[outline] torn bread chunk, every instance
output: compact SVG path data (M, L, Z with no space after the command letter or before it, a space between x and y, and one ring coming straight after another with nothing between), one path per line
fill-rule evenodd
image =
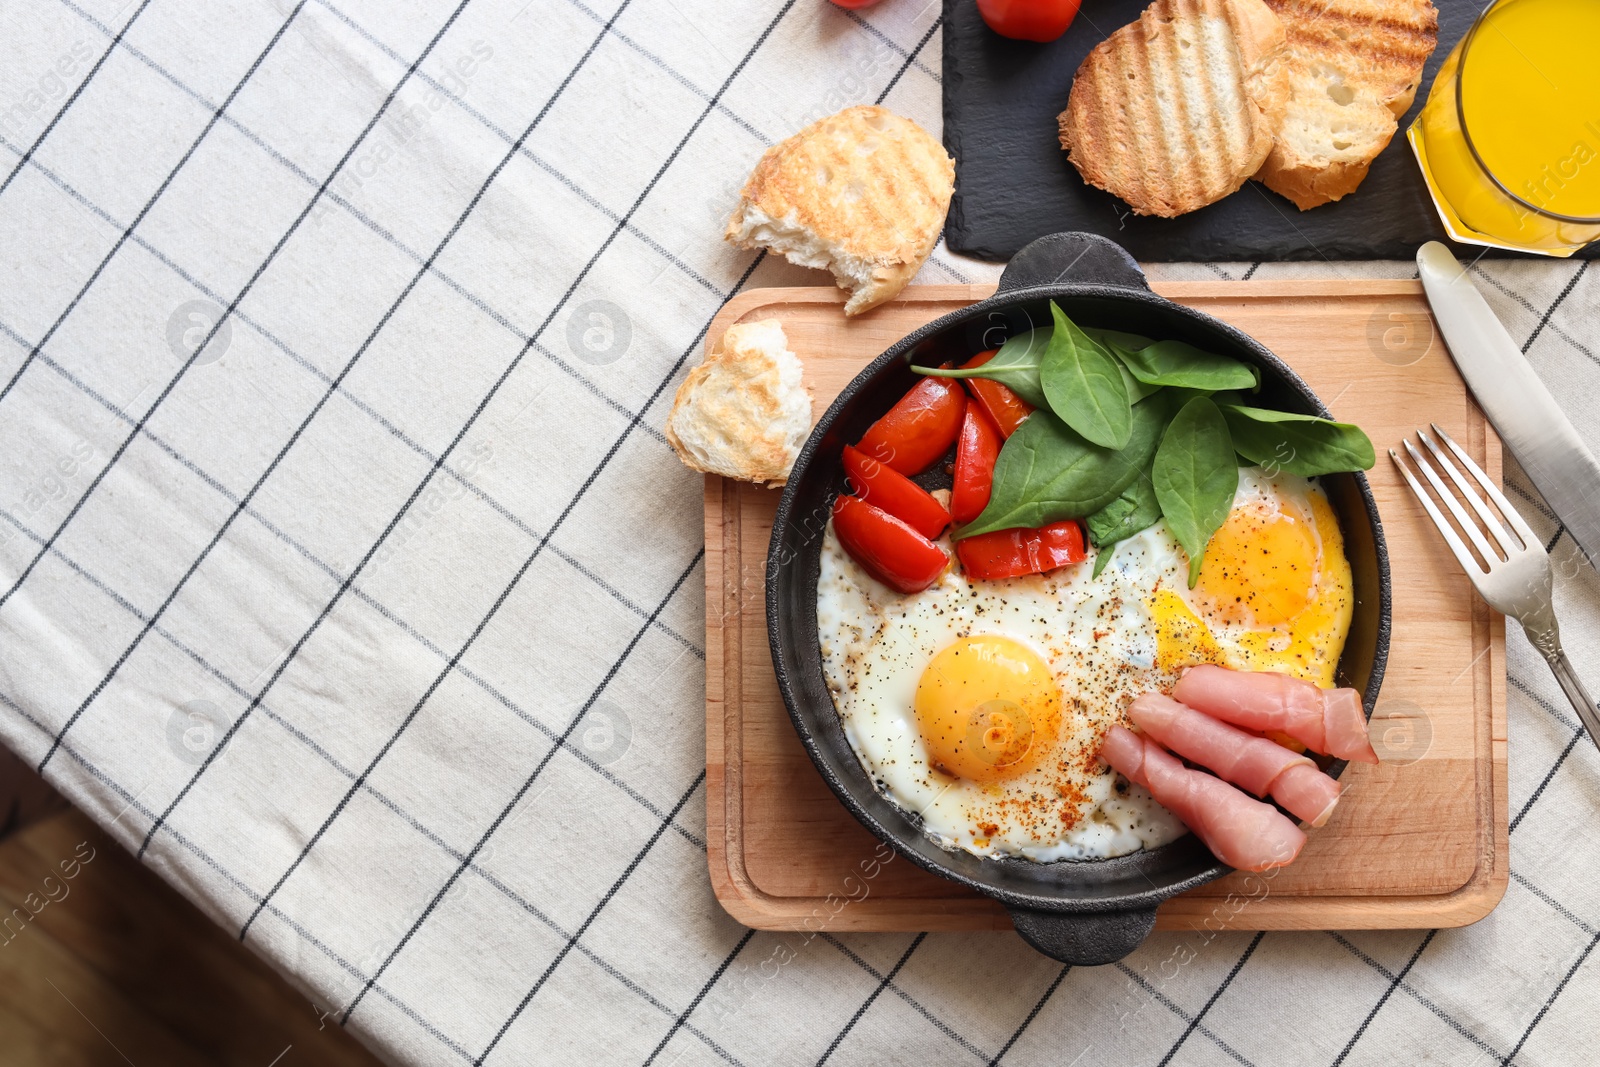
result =
M766 248L801 266L827 269L851 295L844 308L846 316L862 313L897 295L921 267L940 237L954 187L954 162L940 143L915 123L877 106L856 106L817 122L767 150L755 168L724 234L726 239L744 249Z
M733 325L679 387L664 430L668 441L685 465L694 470L775 487L784 485L811 427L812 398L803 383L800 359L790 349L779 321L770 319Z

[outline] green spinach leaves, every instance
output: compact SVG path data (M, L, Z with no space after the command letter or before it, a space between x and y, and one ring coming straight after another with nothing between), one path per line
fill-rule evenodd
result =
M1189 587L1197 583L1207 542L1229 515L1238 485L1238 469L1228 425L1220 409L1209 397L1196 396L1183 405L1166 429L1154 458L1151 477L1155 494L1168 527L1189 558Z
M1148 467L1166 423L1166 413L1159 404L1139 404L1132 412L1128 442L1121 450L1094 445L1047 410L1036 411L1005 443L996 464L990 501L984 511L957 535L963 537L1019 527L1034 528L1065 519L1086 517L1105 507Z
M1128 444L1133 424L1133 409L1118 361L1068 319L1052 301L1053 330L1040 371L1040 380L1051 410L1087 441L1105 448L1119 449Z
M1053 330L1042 327L1010 337L990 360L980 366L957 369L913 367L914 372L925 375L952 378L987 378L1007 386L1022 399L1036 408L1048 407L1048 401L1041 383L1041 369L1051 342Z
M1259 383L1259 373L1254 367L1232 358L1204 351L1182 341L1167 340L1156 342L1140 349L1118 351L1133 377L1148 385L1171 386L1212 391L1255 389Z
M1238 453L1255 464L1307 477L1339 472L1370 469L1375 463L1374 449L1367 435L1356 426L1317 417L1246 406L1234 403L1223 403L1221 407Z
M953 378L985 377L1004 384L1037 409L1006 441L996 462L990 503L973 522L955 532L959 538L1016 528L1032 528L1067 519L1083 519L1098 553L1093 572L1097 576L1109 561L1114 546L1163 519L1189 558L1189 586L1197 582L1208 541L1230 514L1241 467L1252 465L1306 477L1371 468L1375 458L1370 439L1354 425L1243 404L1244 394L1259 389L1260 373L1254 365L1181 342L1076 325L1051 301L1052 323L1011 337L985 365L963 369L912 368L920 373Z
M1114 500L1087 518L1086 523L1090 539L1098 549L1091 577L1097 577L1111 559L1116 544L1141 532L1162 518L1161 509L1149 471L1140 471L1139 475Z

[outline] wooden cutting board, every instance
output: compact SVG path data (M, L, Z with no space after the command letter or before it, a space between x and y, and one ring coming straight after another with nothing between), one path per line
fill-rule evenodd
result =
M1272 876L1231 875L1163 904L1158 928L1342 929L1460 926L1484 917L1502 897L1508 880L1504 620L1481 602L1383 452L1421 424L1437 421L1498 480L1501 447L1454 369L1416 281L1156 282L1158 293L1227 321L1262 341L1302 375L1339 418L1361 424L1378 446L1380 461L1370 475L1388 542L1394 593L1393 639L1373 733L1386 762L1347 768L1345 797L1328 826L1315 831L1298 862ZM720 903L740 922L760 929L899 930L1008 929L1011 924L1000 905L898 858L881 864L885 851L825 786L796 737L773 677L764 614L764 563L779 492L708 476L706 484L708 854L712 884ZM741 319L778 318L803 362L818 418L849 379L891 344L927 321L991 294L992 286L917 286L871 313L847 322L837 288L756 289L732 300L708 330L708 343Z

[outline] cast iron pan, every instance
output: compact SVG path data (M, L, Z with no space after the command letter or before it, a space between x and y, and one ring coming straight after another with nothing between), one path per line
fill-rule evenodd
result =
M1132 256L1102 236L1067 232L1037 239L1012 258L993 297L930 323L893 345L850 383L823 416L795 463L776 516L767 564L767 621L777 683L802 743L830 788L866 827L913 863L1003 902L1020 936L1047 956L1076 965L1108 964L1132 952L1152 930L1158 903L1229 872L1192 834L1162 847L1112 859L1039 863L1018 859L987 859L941 848L924 836L914 817L877 792L849 744L824 681L816 614L821 541L832 501L845 487L840 453L918 381L909 365L933 365L995 346L1011 333L1050 321L1049 299L1078 323L1173 339L1249 361L1262 369L1264 406L1321 415L1329 414L1302 380L1259 342L1211 317L1154 295ZM1369 718L1377 697L1388 651L1391 595L1386 551L1375 503L1365 476L1358 473L1322 479L1341 524L1357 593L1352 625L1338 669L1339 684L1362 690ZM1337 778L1345 764L1337 761L1328 771Z

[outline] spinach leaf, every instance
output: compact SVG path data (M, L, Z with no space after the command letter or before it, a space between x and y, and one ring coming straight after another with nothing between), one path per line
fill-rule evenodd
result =
M1131 403L1136 405L1149 396L1162 389L1162 386L1145 384L1134 377L1119 357L1116 362ZM1117 350L1111 349L1113 355L1117 356Z
M1141 335L1094 327L1083 327L1084 332L1106 347L1114 350L1139 350L1155 343L1152 339Z
M1034 528L1053 522L1092 515L1115 499L1148 465L1169 414L1165 405L1155 400L1134 408L1130 438L1122 450L1107 449L1091 444L1045 408L1035 412L1004 444L996 464L990 503L972 523L956 532L958 538L1019 527Z
M989 361L979 367L945 369L912 366L911 370L924 375L951 378L985 378L1005 384L1022 399L1037 408L1048 407L1048 401L1040 382L1040 369L1050 345L1053 330L1046 328L1039 328L1010 337Z
M1118 363L1106 350L1086 335L1052 301L1051 306L1054 328L1040 372L1040 380L1051 410L1069 426L1090 442L1105 448L1120 449L1126 445L1132 430L1132 408Z
M1224 403L1221 408L1230 430L1234 446L1240 454L1265 468L1308 477L1324 474L1370 469L1375 463L1374 449L1367 435L1357 426L1318 417Z
M1169 528L1189 558L1189 588L1193 588L1199 577L1205 546L1231 510L1238 483L1238 470L1228 424L1218 406L1207 397L1194 397L1181 408L1167 427L1155 455L1152 476L1153 488Z
M1198 397L1208 397L1220 406L1225 403L1235 402L1240 399L1240 394L1236 391L1213 392L1211 390L1177 386L1166 386L1164 390L1174 411L1180 408L1191 399Z
M1148 384L1183 387L1211 391L1238 389L1255 389L1259 383L1259 372L1252 366L1232 358L1204 351L1182 341L1164 340L1136 350L1122 350L1120 355L1134 377Z
M1110 560L1116 544L1146 529L1161 518L1160 504L1156 497L1150 471L1144 469L1122 492L1119 496L1086 520L1089 537L1098 550L1091 577L1097 577Z
M1136 404L1162 387L1158 385L1146 384L1133 376L1122 357L1125 350L1141 348L1153 343L1150 339L1137 335L1090 327L1081 327L1082 331L1116 359L1131 403Z

